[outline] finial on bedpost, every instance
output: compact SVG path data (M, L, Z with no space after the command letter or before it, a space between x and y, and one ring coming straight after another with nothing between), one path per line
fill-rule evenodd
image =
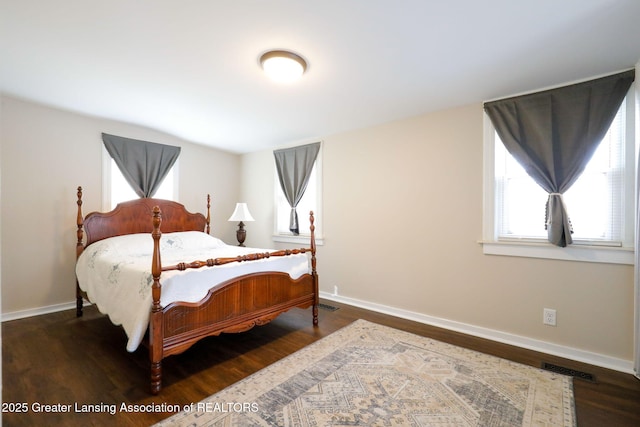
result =
M82 187L78 185L77 192L77 239L76 252L77 258L81 254L84 248L83 241L84 236L83 227L82 202Z
M207 207L206 226L206 233L209 234L210 234L210 194L207 194Z

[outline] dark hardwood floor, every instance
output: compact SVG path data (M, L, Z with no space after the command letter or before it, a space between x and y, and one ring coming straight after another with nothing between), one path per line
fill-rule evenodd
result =
M595 381L573 379L578 426L640 426L640 380L630 375L469 336L329 301L324 302L339 309L334 311L320 308L320 325L316 329L312 326L310 310L292 310L267 325L239 334L228 334L203 340L183 354L167 358L163 363L164 387L159 396L149 395L149 370L147 353L143 346L132 354L125 351L126 338L121 328L114 326L93 307L86 308L84 317L77 319L73 310L2 323L2 395L3 407L2 422L4 426L59 425L70 426L140 426L149 425L168 417L170 413L121 412L121 404L145 405L151 403L183 406L200 400L360 318L538 367L547 362L594 375ZM27 413L4 412L17 403L27 403ZM104 405L98 413L75 412L83 409L83 405ZM71 405L70 412L34 412L65 409L60 405ZM110 405L116 405L115 415L109 413ZM52 405L48 409L37 405Z

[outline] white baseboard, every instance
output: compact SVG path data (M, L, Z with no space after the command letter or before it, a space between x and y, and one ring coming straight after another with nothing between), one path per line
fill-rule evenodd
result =
M458 332L544 353L630 374L634 374L632 361L626 360L551 343L499 331L413 312L379 304L341 296L321 291L319 297L326 299L401 318Z
M57 312L62 311L74 309L76 308L76 303L74 300L73 302L63 303L49 306L18 311L6 313L2 313L0 320L2 322L16 320L24 318ZM84 306L90 305L90 303L84 300Z

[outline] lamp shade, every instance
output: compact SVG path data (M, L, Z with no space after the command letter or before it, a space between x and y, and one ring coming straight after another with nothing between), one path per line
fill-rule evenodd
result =
M237 203L234 211L228 221L255 221L249 211L248 207L246 203Z

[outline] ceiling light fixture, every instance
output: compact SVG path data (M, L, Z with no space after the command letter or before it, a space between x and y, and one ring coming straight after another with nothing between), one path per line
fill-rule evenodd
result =
M264 53L260 58L260 63L263 69L268 76L275 81L281 83L290 83L299 79L306 70L307 64L305 60L300 56L292 52L283 50L275 50Z

